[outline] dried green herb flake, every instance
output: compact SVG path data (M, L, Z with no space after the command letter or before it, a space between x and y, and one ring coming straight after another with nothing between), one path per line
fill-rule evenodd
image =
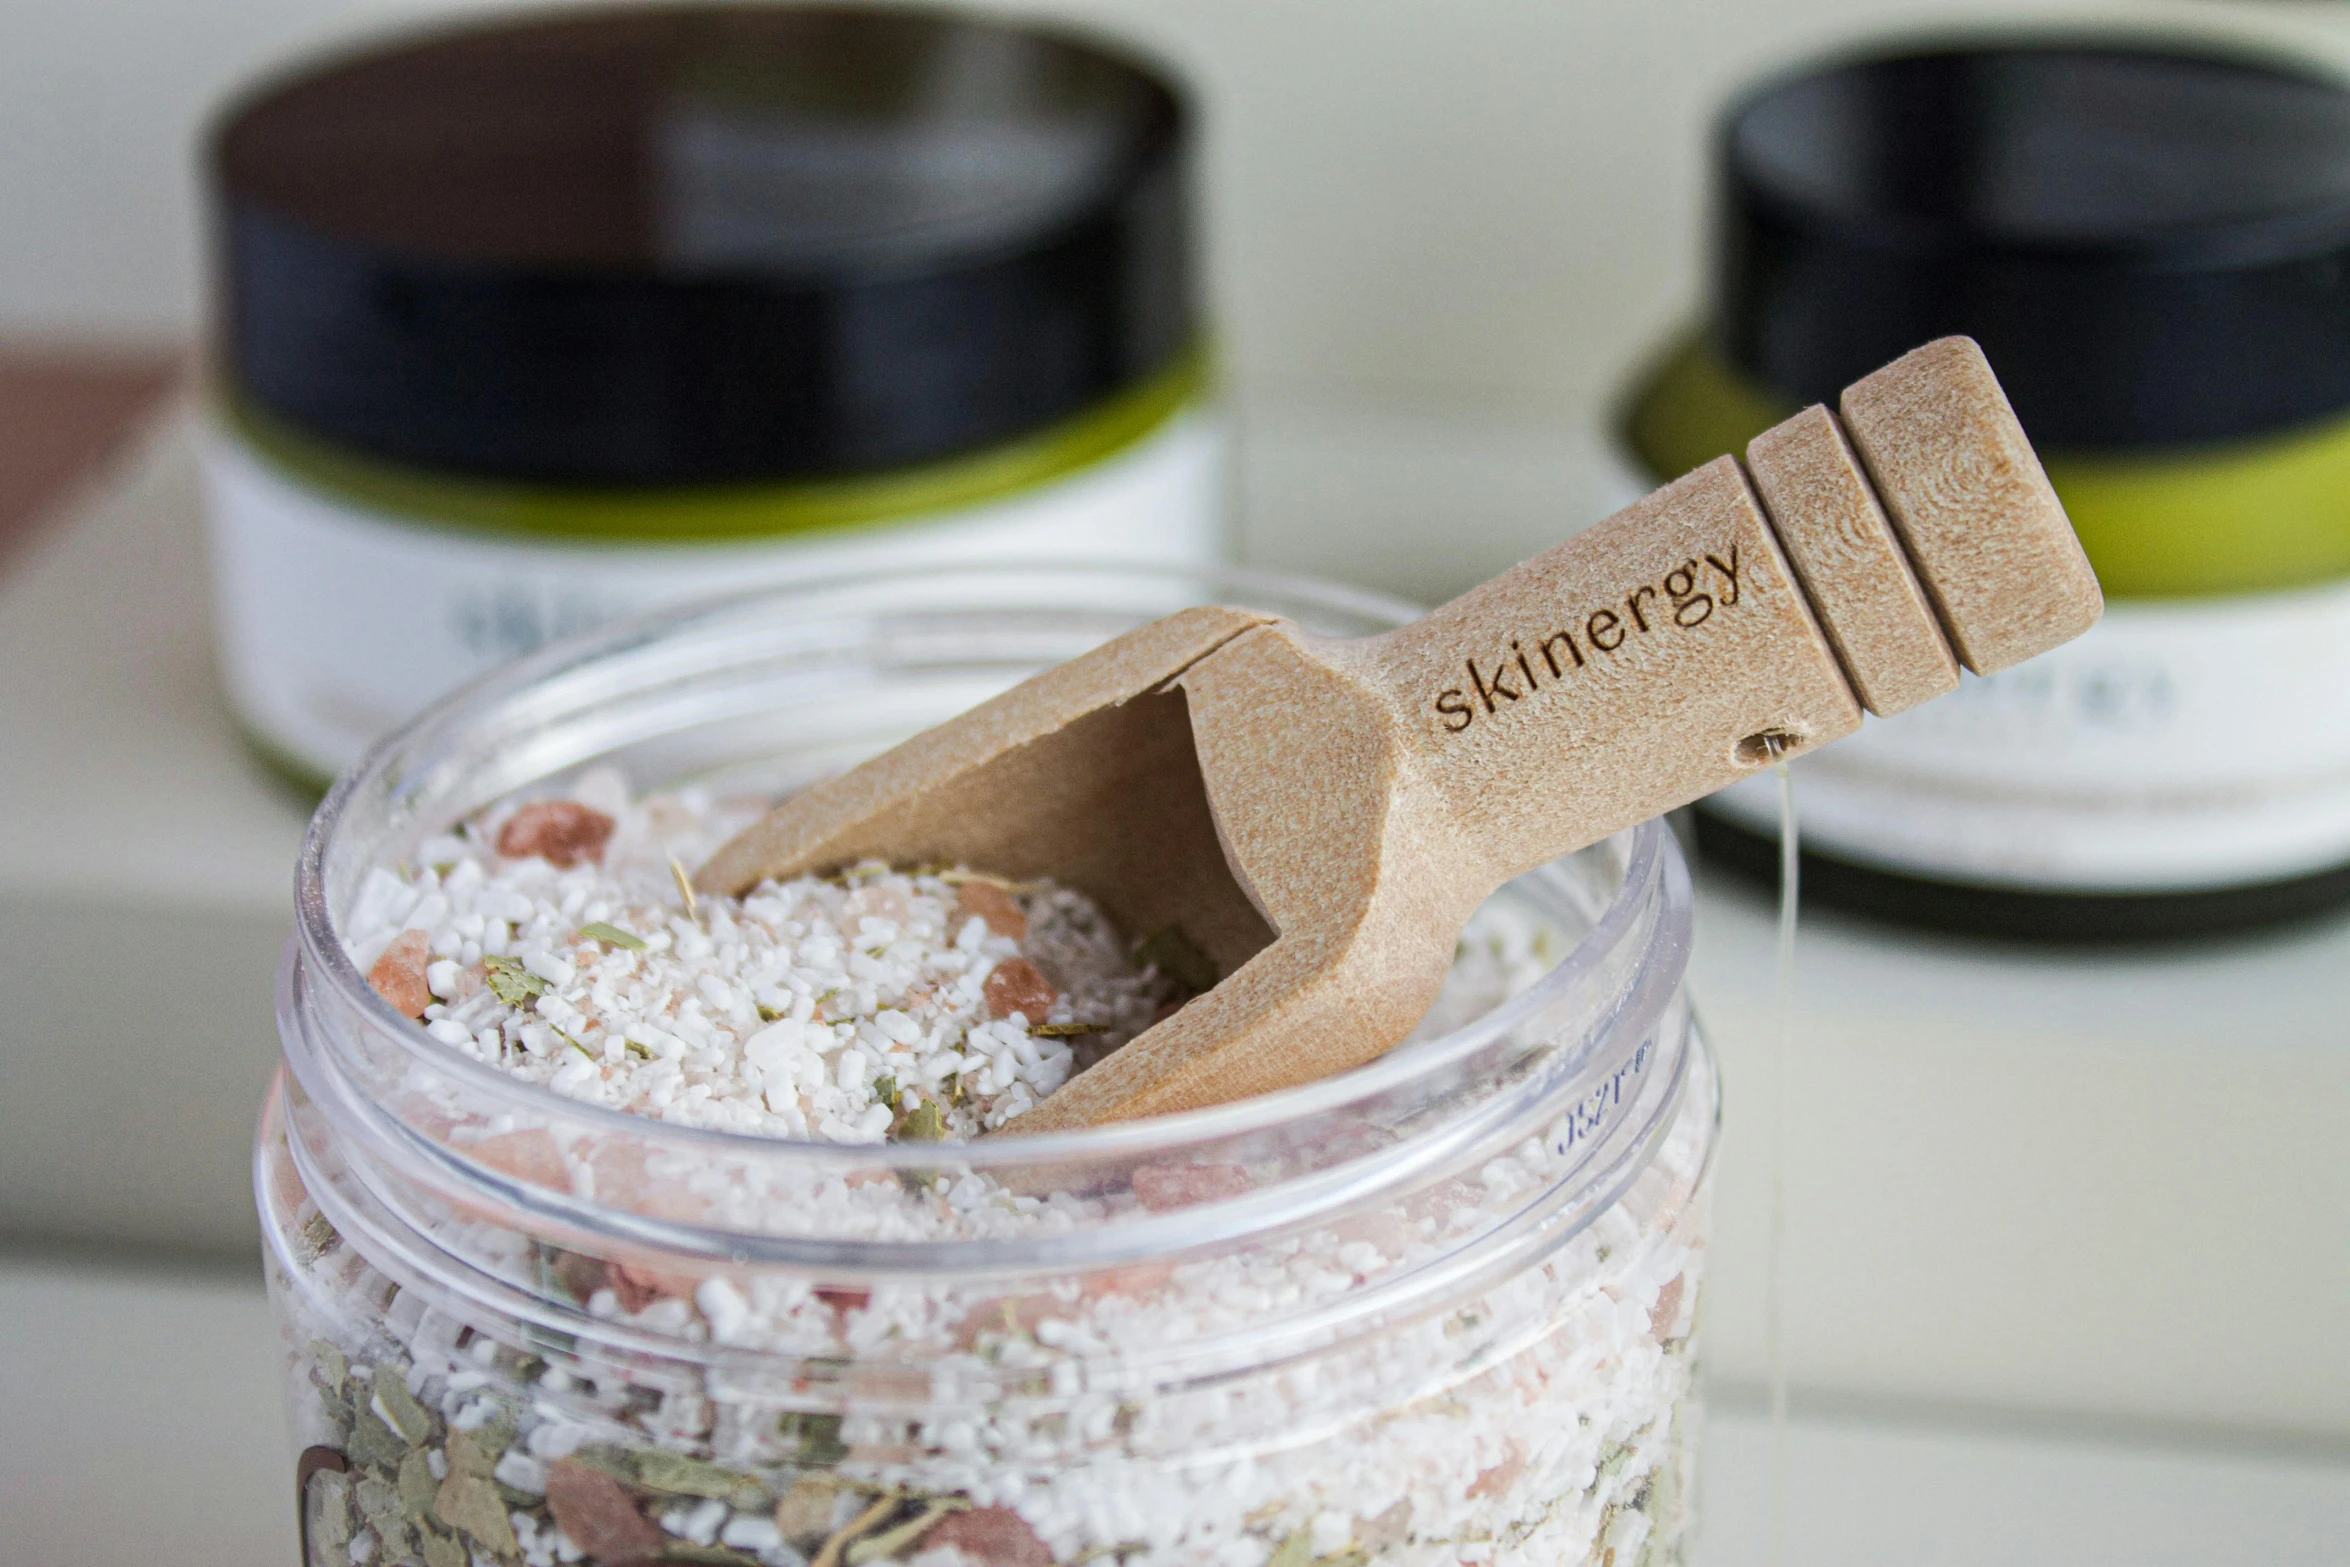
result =
M902 1549L918 1540L948 1514L966 1509L969 1503L960 1498L937 1498L931 1500L913 1518L851 1544L846 1553L846 1561L853 1567L860 1567L865 1562L894 1557Z
M552 990L549 982L527 970L518 959L507 956L491 955L483 959L487 985L497 999L509 1006L521 1008Z
M324 1339L312 1339L309 1349L313 1367L322 1386L339 1394L348 1375L348 1359L337 1346Z
M419 1527L418 1532L420 1553L428 1567L470 1567L470 1554L456 1536L428 1527Z
M778 1434L787 1441L796 1442L801 1460L813 1465L829 1466L846 1457L848 1449L840 1435L842 1417L836 1414L804 1413L795 1412L782 1415L778 1421Z
M760 1559L753 1554L718 1545L702 1545L673 1537L662 1544L657 1560L701 1565L705 1567L760 1567Z
M755 1477L707 1461L661 1449L645 1449L635 1456L636 1481L647 1489L668 1494L730 1500L747 1489L755 1493L761 1490Z
M403 1511L413 1519L430 1518L439 1483L432 1473L426 1453L420 1449L410 1452L400 1465L397 1478L397 1489Z
M324 1471L313 1476L305 1502L309 1512L311 1539L319 1555L330 1561L347 1547L352 1533L349 1478L347 1474Z
M338 1242L339 1236L330 1221L322 1214L314 1214L301 1225L301 1238L313 1258L322 1255Z
M906 1114L900 1126L898 1136L901 1141L941 1141L946 1135L946 1128L941 1111L935 1102L925 1101Z
M1028 1032L1035 1037L1075 1037L1109 1032L1112 1025L1101 1023L1070 1022L1066 1023L1048 1023L1032 1026Z
M492 1475L506 1442L498 1439L485 1427L474 1431L452 1431L445 1446L445 1454L450 1470L487 1477Z
M603 921L594 921L579 927L579 935L622 949L632 951L645 951L648 945L644 939L624 929Z
M1148 1541L1136 1539L1089 1547L1069 1559L1065 1567L1080 1567L1084 1564L1110 1557L1122 1559L1127 1556L1139 1553L1148 1549Z
M1307 1567L1313 1560L1310 1529L1300 1528L1283 1539L1266 1563L1266 1567Z
M629 1451L616 1444L602 1443L582 1447L569 1456L574 1460L593 1468L626 1485L635 1485L636 1474Z
M372 1385L375 1409L408 1446L422 1446L432 1435L432 1418L406 1386L404 1375L395 1365L383 1364L375 1368Z
M495 1555L518 1555L519 1548L503 1498L494 1484L483 1477L452 1470L438 1488L434 1512L441 1523L464 1532Z
M363 1401L352 1421L347 1446L347 1456L354 1465L394 1471L410 1450L410 1446Z
M415 1554L412 1527L403 1519L393 1519L378 1530L380 1545L376 1560L387 1563L404 1561Z
M379 1532L400 1520L404 1511L402 1494L396 1483L373 1473L366 1473L360 1477L353 1489L353 1499L362 1517Z

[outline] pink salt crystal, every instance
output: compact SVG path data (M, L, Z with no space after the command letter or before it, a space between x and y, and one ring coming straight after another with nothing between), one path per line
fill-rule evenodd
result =
M921 1543L927 1550L951 1545L969 1560L984 1567L1052 1567L1052 1553L1017 1512L1005 1507L984 1507L951 1513L923 1536Z
M396 935L375 962L368 975L371 987L393 1008L408 1018L419 1018L434 999L424 976L432 957L429 932L412 928Z
M1662 1287L1650 1315L1651 1336L1661 1343L1667 1339L1678 1320L1679 1310L1684 1288L1684 1275L1677 1275Z
M1162 1163L1138 1166L1131 1175L1131 1187L1142 1207L1155 1213L1242 1195L1253 1189L1253 1182L1243 1167L1233 1164Z
M544 1130L533 1128L485 1136L474 1142L457 1145L459 1153L523 1182L563 1191L571 1191L572 1183L569 1168L555 1139Z
M1102 1270L1085 1276L1081 1283L1081 1292L1088 1300L1116 1296L1140 1299L1162 1292L1173 1275L1173 1264L1165 1262L1141 1262Z
M610 1264L606 1271L606 1280L622 1310L632 1314L642 1311L664 1296L664 1292L623 1264Z
M585 1156L594 1176L596 1198L600 1203L647 1217L680 1221L697 1221L707 1216L708 1201L678 1178L653 1174L648 1168L645 1147L632 1137L590 1144Z
M1019 1012L1032 1027L1046 1020L1055 995L1053 987L1036 965L1023 957L1012 957L998 964L988 976L983 985L983 999L990 1017L1001 1019Z
M569 1457L556 1460L548 1469L545 1485L546 1504L565 1535L600 1567L628 1567L654 1559L667 1539L659 1525L644 1516L631 1492L619 1480L581 1460Z
M1360 1241L1370 1244L1387 1257L1394 1258L1410 1248L1418 1229L1416 1216L1406 1211L1387 1209L1349 1216L1332 1224L1331 1228L1341 1241Z
M1505 1494L1524 1469L1524 1455L1513 1448L1502 1462L1479 1472L1466 1493L1472 1497L1497 1497Z
M664 1298L692 1301L703 1279L699 1275L638 1264L613 1262L608 1265L609 1282L620 1305L628 1312L635 1313Z
M1391 1145L1395 1140L1392 1134L1364 1118L1342 1112L1331 1116L1316 1127L1312 1139L1312 1148L1318 1160L1333 1163L1360 1158Z
M991 933L1017 940L1026 936L1028 924L1026 916L1014 898L1003 888L988 882L966 881L957 888L957 909L962 916L981 918Z
M852 892L843 903L852 923L860 917L874 916L902 923L911 913L911 899L905 887L893 880L882 883L863 886Z
M599 862L616 826L613 818L573 800L537 801L520 807L501 827L496 841L497 853L510 858L541 857L559 867L572 867L584 861Z
M289 1217L297 1214L308 1199L307 1189L290 1157L271 1159L270 1164L271 1187L279 1209Z

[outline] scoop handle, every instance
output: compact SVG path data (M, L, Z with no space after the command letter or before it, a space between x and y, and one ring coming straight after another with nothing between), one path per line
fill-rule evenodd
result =
M1956 687L1960 662L1985 674L2080 635L2103 608L2094 573L1988 365L1971 339L1948 338L1929 344L1846 389L1837 415L1815 406L1763 433L1740 460L1723 456L1399 630L1356 644L1353 660L1382 684L1401 717L1415 784L1443 792L1463 840L1491 876L1513 875L1858 728L1864 706L1887 714Z

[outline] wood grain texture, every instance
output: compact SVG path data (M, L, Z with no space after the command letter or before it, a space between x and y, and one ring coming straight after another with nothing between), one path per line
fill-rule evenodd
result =
M1747 447L1747 467L1777 533L1858 695L1870 712L1884 717L1956 688L1960 669L1936 622L1935 614L1836 419L1816 404L1765 432Z
M2102 615L2102 592L2058 499L1980 348L1969 338L1950 336L1925 345L1847 388L1840 401L1842 420L1961 661L1977 674L1992 674L2072 639Z

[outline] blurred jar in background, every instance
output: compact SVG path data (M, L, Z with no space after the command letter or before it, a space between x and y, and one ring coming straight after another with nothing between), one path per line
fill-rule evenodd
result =
M548 639L676 601L828 571L976 560L1099 558L1205 565L1222 555L1224 467L1194 289L1188 115L1175 87L1149 69L1068 37L935 13L777 6L602 9L430 32L299 69L231 106L209 146L217 267L216 421L206 460L221 654L236 718L280 768L319 784L391 726L466 679Z
M1729 108L1717 140L1718 228L1710 322L1633 388L1622 430L1643 487L1717 456L1912 345L1951 332L1978 338L2034 440L2105 587L2106 621L2075 643L1864 731L1798 769L1805 892L1866 912L1957 930L2038 939L2109 939L2194 933L2288 917L2350 898L2350 92L2297 66L2149 44L1944 46L1832 63L1760 85ZM1701 807L1699 842L1716 860L1775 875L1777 803L1771 780L1753 779Z

